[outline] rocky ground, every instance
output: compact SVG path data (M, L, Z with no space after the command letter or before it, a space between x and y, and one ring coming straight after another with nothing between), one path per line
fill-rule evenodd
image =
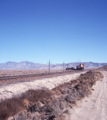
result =
M23 93L20 97L16 98L8 99L0 103L1 108L0 113L0 119L4 119L13 120L68 120L70 111L69 109L73 109L76 105L78 101L91 94L92 94L92 90L95 90L91 87L94 85L95 85L97 80L101 80L103 78L103 74L99 71L88 71L87 73L79 75L81 76L77 78L77 79L66 82L68 83L63 83L49 90L50 89L34 90L29 90L25 93ZM70 120L72 119L72 115L70 119ZM80 120L78 119L77 119L75 120ZM10 118L8 118L9 117L10 115ZM85 118L84 120L86 120Z

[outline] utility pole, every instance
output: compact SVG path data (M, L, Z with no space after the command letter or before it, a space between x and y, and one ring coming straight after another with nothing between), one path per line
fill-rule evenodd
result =
M67 63L67 67L68 69L68 65Z
M49 61L49 74L50 72L50 59Z
M63 63L63 73L64 71L64 61Z

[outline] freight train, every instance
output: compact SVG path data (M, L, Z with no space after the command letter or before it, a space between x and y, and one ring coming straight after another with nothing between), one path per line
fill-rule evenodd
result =
M66 68L66 70L83 70L84 68L84 64L80 63L82 64L80 64L77 66L69 68Z

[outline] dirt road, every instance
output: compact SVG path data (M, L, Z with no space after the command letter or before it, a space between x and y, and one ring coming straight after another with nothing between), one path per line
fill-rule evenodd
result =
M79 101L77 102L77 106L70 110L70 113L69 120L107 120L107 71L103 71L102 73L104 74L104 77L102 81L98 81L94 87L93 85L93 88L92 95L91 95L88 97L87 97L81 101Z

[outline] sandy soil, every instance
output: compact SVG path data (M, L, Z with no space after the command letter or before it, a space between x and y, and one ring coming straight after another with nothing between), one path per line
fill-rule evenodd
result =
M70 109L70 114L69 118L66 119L69 120L67 119L72 120L107 120L107 73L106 71L102 71L102 72L104 75L104 77L102 81L98 81L95 86L93 86L92 96L91 94L90 96L85 98L81 101L78 101L77 106L76 106L72 109Z
M56 87L58 85L63 83L68 82L77 78L81 73L85 73L86 71L84 72L71 74L67 75L59 76L48 78L41 79L25 82L18 82L5 85L1 85L0 88L0 101L3 100L7 99L8 98L12 98L12 97L20 95L30 89L39 89L43 88L52 89Z

